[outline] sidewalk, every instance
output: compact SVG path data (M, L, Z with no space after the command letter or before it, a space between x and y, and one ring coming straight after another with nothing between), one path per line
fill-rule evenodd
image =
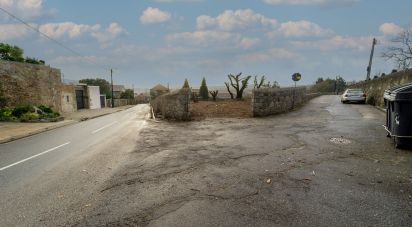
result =
M0 144L5 143L22 138L50 130L76 123L82 121L102 116L109 114L127 109L134 106L125 106L113 108L106 108L94 110L85 109L72 113L66 113L62 115L66 120L58 122L38 123L26 123L4 122L0 122Z

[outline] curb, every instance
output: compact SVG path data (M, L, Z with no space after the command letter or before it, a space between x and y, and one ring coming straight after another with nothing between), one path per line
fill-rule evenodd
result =
M0 140L0 144L2 144L10 142L27 137L29 137L33 135L48 131L59 128L74 124L79 122L72 120L68 120L68 122L63 124L51 126L33 131L26 134L15 136Z
M121 109L110 113L106 113L99 115L94 116L89 118L81 119L80 121L74 120L67 120L68 122L64 124L51 126L33 131L23 135L15 136L0 140L0 144L2 144L10 142L27 137L38 134L44 132L59 128L63 127L77 123L93 119L111 114L115 113L132 108L135 106L131 106L124 109Z
M379 110L385 113L386 113L386 109L381 107L376 106L372 106Z

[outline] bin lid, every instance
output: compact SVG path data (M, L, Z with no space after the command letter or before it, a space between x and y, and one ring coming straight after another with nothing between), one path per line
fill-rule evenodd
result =
M401 85L395 86L387 90L385 90L384 94L384 98L390 101L412 101L412 83L407 83Z

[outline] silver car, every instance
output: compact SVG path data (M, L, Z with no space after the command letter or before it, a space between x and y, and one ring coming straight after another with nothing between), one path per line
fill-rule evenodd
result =
M363 103L363 105L366 101L366 96L365 92L361 89L347 89L343 94L341 97L341 102L343 103L354 102Z

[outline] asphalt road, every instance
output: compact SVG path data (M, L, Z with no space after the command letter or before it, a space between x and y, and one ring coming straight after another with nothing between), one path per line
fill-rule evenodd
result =
M142 121L147 107L140 107L103 118L56 130L68 138L54 137L52 132L25 139L1 146L1 168L45 151L50 152L0 171L0 226L412 226L412 152L408 150L396 150L382 126L385 119L384 113L368 105L341 104L338 96L322 96L312 100L305 106L293 112L265 118L242 119L226 118L187 122ZM14 157L8 149L18 148ZM22 143L14 148L13 143ZM29 152L22 155L18 152ZM36 138L43 137L43 141Z
M63 210L60 204L53 202L52 198L58 198L62 200L78 201L80 197L86 197L93 191L84 189L96 184L99 179L103 179L111 173L130 148L129 145L133 147L138 132L145 126L148 110L148 105L138 105L138 106L119 112L76 124L46 132L4 144L0 144L0 226L25 226L38 225L41 216L52 209Z
M89 208L79 219L68 223L80 226L412 226L412 151L396 150L383 128L385 113L367 105L341 104L338 96L320 96L296 111L271 117L252 119L210 119L185 123L165 122L149 122L146 128L142 130L133 152L129 155L127 163L102 185Z

